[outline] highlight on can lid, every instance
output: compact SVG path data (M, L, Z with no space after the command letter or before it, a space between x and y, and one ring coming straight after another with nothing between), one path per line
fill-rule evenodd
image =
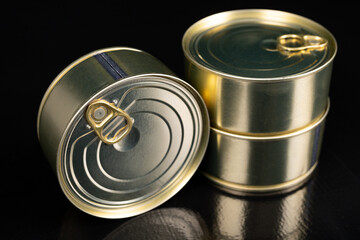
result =
M297 75L309 72L329 63L333 58L336 51L336 43L334 37L325 28L309 19L294 14L273 10L252 9L248 10L238 10L219 13L200 20L192 25L186 32L183 38L183 49L186 57L191 61L196 63L203 68L225 75L240 78L249 78L253 79L260 78L270 79L284 76Z
M91 53L80 59L66 69L54 81L45 95L39 111L38 124L39 139L46 155L57 173L61 188L69 200L78 208L91 215L106 218L122 218L141 214L161 204L173 196L187 183L198 167L206 150L209 134L209 121L206 107L198 93L188 84L171 74L166 67L151 55L135 49L123 48L110 48Z

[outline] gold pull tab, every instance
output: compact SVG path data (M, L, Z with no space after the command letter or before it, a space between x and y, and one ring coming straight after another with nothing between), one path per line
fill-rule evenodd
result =
M131 130L133 122L129 115L124 111L113 104L101 99L97 99L90 103L85 114L87 121L94 131L98 136L101 140L103 142L107 144L113 144L123 139ZM115 117L122 117L126 120L126 125L117 130L113 136L109 137L111 131L110 131L104 135L104 129Z
M278 49L282 52L293 54L294 53L301 53L308 52L314 50L322 50L326 47L328 42L326 39L319 36L311 35L285 34L287 35L282 35L277 39L278 45Z

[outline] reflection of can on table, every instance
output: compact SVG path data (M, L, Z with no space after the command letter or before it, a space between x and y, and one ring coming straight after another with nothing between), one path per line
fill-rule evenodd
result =
M212 129L208 151L203 170L209 178L222 187L236 193L265 193L288 190L305 181L314 169L317 163L325 119L329 106L328 94L331 76L332 64L337 48L335 39L324 27L306 18L294 14L271 10L240 10L216 14L198 21L187 30L183 38L183 48L186 58L186 78L199 92L208 107Z

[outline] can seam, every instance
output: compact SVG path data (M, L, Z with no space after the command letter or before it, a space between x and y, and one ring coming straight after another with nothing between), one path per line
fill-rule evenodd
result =
M202 171L203 175L212 182L226 191L228 190L229 192L234 193L238 195L257 195L282 192L286 192L290 191L299 186L310 178L312 174L315 170L318 164L318 160L309 170L302 175L291 180L282 183L270 185L262 185L258 186L241 184L236 183L227 181L214 176L209 174Z
M328 97L328 103L326 108L322 116L316 121L300 129L298 129L288 132L282 134L270 135L261 136L255 135L244 135L222 130L217 128L211 127L209 128L214 131L223 135L224 135L235 138L248 140L252 140L256 141L256 140L260 141L267 140L274 140L288 138L296 136L302 134L311 130L316 127L323 122L328 114L330 107L330 100Z

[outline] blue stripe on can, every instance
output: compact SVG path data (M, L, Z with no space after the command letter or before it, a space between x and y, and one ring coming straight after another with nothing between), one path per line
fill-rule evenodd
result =
M123 78L127 76L126 72L118 66L115 62L107 53L103 52L104 53L99 53L93 56L95 57L95 58L114 79L115 80L117 80Z

